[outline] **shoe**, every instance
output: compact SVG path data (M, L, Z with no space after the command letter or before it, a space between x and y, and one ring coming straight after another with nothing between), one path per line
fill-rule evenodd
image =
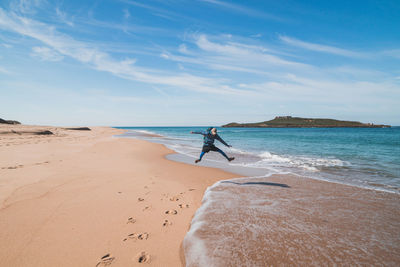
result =
M201 160L200 159L196 159L195 162L196 163L200 162Z
M235 159L234 157L231 157L229 158L228 159L229 162Z

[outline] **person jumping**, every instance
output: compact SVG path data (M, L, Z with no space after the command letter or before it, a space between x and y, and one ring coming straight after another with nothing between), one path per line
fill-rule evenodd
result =
M200 134L204 136L204 141L202 151L200 155L199 159L196 159L195 162L196 163L200 162L205 153L207 153L210 151L214 151L218 152L224 156L228 161L231 161L235 159L234 157L228 157L221 149L217 148L214 144L215 139L216 139L226 146L228 147L232 147L233 146L227 144L217 133L217 129L215 128L209 127L206 131L198 132L194 132L192 131L189 133L194 134Z

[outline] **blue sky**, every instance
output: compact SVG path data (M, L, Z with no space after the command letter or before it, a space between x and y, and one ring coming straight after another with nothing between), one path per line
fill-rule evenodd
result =
M252 122L268 120L278 115L331 118L400 125L400 1L292 1L162 0L135 1L131 0L76 1L24 0L2 0L0 7L0 118L19 120L27 124L72 125L154 126L163 125L219 125L230 122Z

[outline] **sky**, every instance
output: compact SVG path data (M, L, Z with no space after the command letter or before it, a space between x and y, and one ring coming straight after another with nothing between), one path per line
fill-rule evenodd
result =
M385 1L333 1L255 0L239 1L217 0L104 0L100 1L16 0L1 0L0 8L0 118L14 120L27 124L54 125L171 126L220 125L231 122L258 122L272 119L276 116L293 116L315 118L328 118L400 125L400 4L399 0Z

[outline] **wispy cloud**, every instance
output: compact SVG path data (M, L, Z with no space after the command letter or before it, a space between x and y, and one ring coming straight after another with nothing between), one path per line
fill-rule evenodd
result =
M223 8L232 11L249 16L254 17L272 20L279 21L284 21L286 20L282 18L268 13L242 6L237 4L229 3L223 1L217 0L200 0L200 1L209 3Z
M161 54L162 58L182 63L196 64L205 66L211 69L249 73L260 75L268 75L269 70L275 73L280 70L287 71L293 69L311 70L313 66L285 59L273 54L274 53L280 53L266 47L232 41L232 37L228 38L224 38L212 37L218 41L211 41L209 37L203 33L199 35L193 35L190 39L197 50L189 49L185 44L181 44L178 49L181 55L175 54L171 52L165 52Z
M104 20L99 20L92 18L85 18L83 19L77 19L77 22L81 23L81 25L86 25L101 28L112 29L124 32L126 33L130 32L135 33L139 33L147 35L151 35L155 34L162 35L169 35L174 31L170 30L167 30L160 27L155 27L139 25L126 24L122 24L117 22L112 22Z
M250 35L250 37L256 38L260 38L263 36L261 35L263 34L260 33L256 34Z
M400 49L393 49L391 50L386 50L381 52L380 54L384 56L395 57L393 58L400 59Z
M1 66L0 67L0 72L1 74L5 74L9 75L13 73L12 72Z
M259 99L274 99L285 102L291 100L304 102L321 101L321 103L335 103L350 93L358 95L358 99L379 99L382 92L386 91L384 94L399 95L400 89L395 80L390 78L388 74L374 70L345 66L341 66L333 68L323 68L286 59L275 54L280 52L262 46L251 44L251 40L243 43L234 41L234 36L227 37L209 36L202 34L192 36L191 45L179 46L176 53L170 52L161 53L161 57L189 67L193 64L202 66L209 70L230 71L237 72L235 79L238 83L237 87L252 92L253 96ZM240 82L242 75L248 73L254 74L253 83L248 83L249 79L244 78L244 82ZM347 102L355 101L351 97Z
M285 36L280 35L279 38L280 40L289 45L295 46L301 48L313 51L326 53L338 55L347 57L358 58L363 58L367 56L363 53L353 51L326 45L319 44L302 41L297 39L286 36Z
M12 0L10 3L10 8L15 12L26 14L32 14L36 13L36 9L43 3L43 0Z
M187 46L185 44L181 44L179 47L179 52L185 54L189 53L188 52Z
M337 105L339 100L342 105L346 103L350 104L354 104L359 101L364 105L368 103L370 104L381 105L382 103L399 102L395 99L388 99L385 95L399 96L399 86L391 82L379 81L370 82L362 81L339 81L331 79L326 79L310 77L304 77L292 74L288 74L282 81L271 81L260 83L241 84L241 87L257 91L261 94L267 94L269 99L274 99L285 102L288 100L299 102L310 102L322 104L325 103L333 103ZM358 101L355 102L353 97L349 96L350 91L352 95L356 95Z
M70 26L74 26L74 24L68 17L66 13L60 10L61 9L57 7L56 9L56 13L60 21Z
M162 8L142 3L136 1L128 0L119 0L119 1L129 5L137 7L148 10L149 11L154 15L165 19L174 21L179 20L177 19L183 16L181 15Z
M1 45L6 48L12 48L13 46L9 44L5 43L2 43Z
M78 41L67 35L60 33L52 26L14 14L9 14L0 8L0 27L7 30L13 31L25 36L33 38L42 42L61 55L67 56L86 64L97 70L108 72L120 77L148 84L156 84L188 90L218 94L248 94L245 90L236 89L222 82L222 80L207 78L185 73L177 74L164 73L160 70L154 69L143 68L133 65L134 61L130 60L120 61L116 60L106 53L90 47L83 42Z
M38 58L41 60L46 61L61 61L64 57L60 54L54 50L50 48L46 47L33 47L32 50L31 56Z
M123 15L125 19L127 19L131 16L129 10L127 9L123 9Z

